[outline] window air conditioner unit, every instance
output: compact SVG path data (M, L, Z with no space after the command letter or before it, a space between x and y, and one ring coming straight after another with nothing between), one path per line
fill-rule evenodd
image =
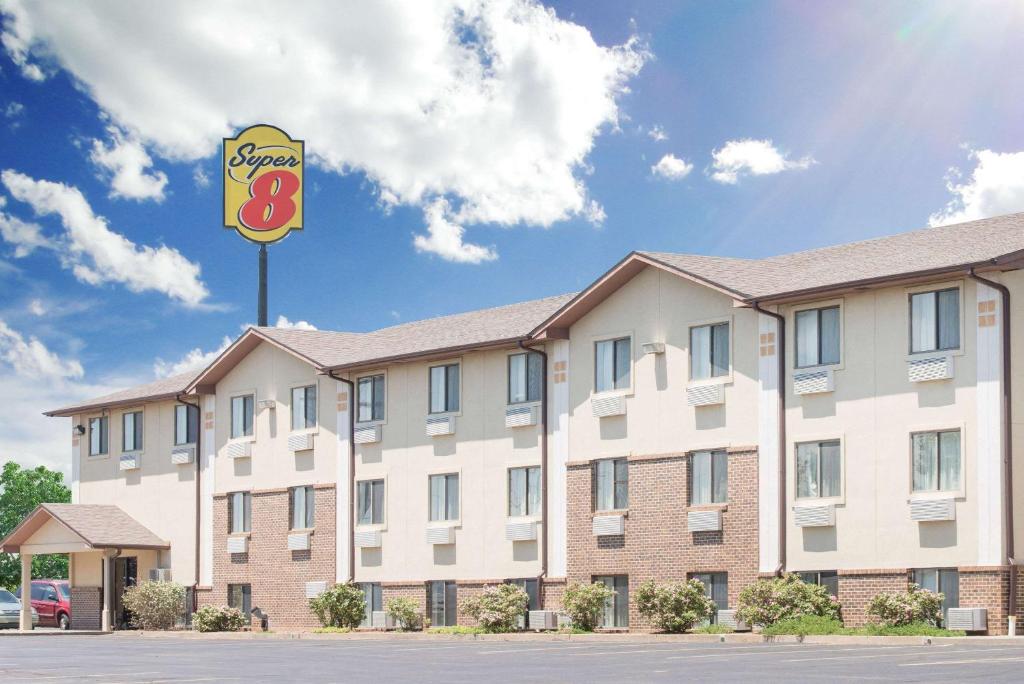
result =
M626 412L626 403L625 396L621 395L611 395L613 396L595 397L591 400L593 415L600 418L613 416L624 415Z
M141 464L141 454L137 452L133 452L129 453L121 454L119 461L119 469L122 471L130 471L139 469Z
M226 548L228 553L235 554L247 553L249 540L247 536L235 535L227 537Z
M290 533L287 538L287 547L289 551L305 551L310 550L311 542L311 534L308 532L300 532L296 533Z
M243 458L251 458L253 441L239 441L237 442L229 442L225 447L227 456L232 459Z
M930 499L914 499L910 500L911 520L919 522L942 521L950 521L955 520L955 502L953 497L948 498Z
M450 435L454 433L454 426L455 420L453 416L441 416L437 417L428 417L426 421L426 435L431 437Z
M719 610L717 613L717 621L720 625L732 628L735 631L750 631L750 626L736 618L736 609L728 609L726 610Z
M646 355L649 354L661 354L665 352L665 342L648 342L641 345L642 352Z
M831 527L835 525L835 506L830 504L825 505L819 505L797 506L793 507L794 517L794 524L799 527Z
M377 424L371 425L357 426L354 431L354 442L357 444L368 444L380 442L382 432L381 425Z
M373 611L371 615L371 627L375 629L392 630L397 629L397 624L393 616L385 611Z
M363 530L357 529L354 534L355 547L366 548L377 548L382 546L382 537L381 530L377 529Z
M558 615L555 611L541 610L532 610L528 612L528 627L532 630L554 630L558 628Z
M700 510L687 512L687 524L689 532L701 532L718 531L722 530L722 517L721 510Z
M305 583L305 594L306 598L314 598L326 591L327 585L327 581L311 581Z
M276 409L276 400L270 399L265 399L258 401L258 406L260 410L267 409Z
M718 405L724 403L724 384L708 384L687 387L687 404L690 406L699 406Z
M832 392L834 389L834 375L832 370L822 370L818 371L794 374L793 381L794 394L800 395Z
M506 540L511 541L528 541L537 539L537 522L533 520L527 521L508 521L506 524Z
M506 408L505 421L506 428L510 428L530 426L536 425L538 421L538 407L534 406L510 406Z
M162 568L157 568L149 570L149 577L150 581L159 582L170 582L172 577L170 569Z
M945 628L952 630L975 631L987 631L987 609L983 608L949 608Z
M454 527L448 526L436 526L434 527L428 527L426 531L426 539L428 544L439 545L451 544L455 543L455 531Z
M620 514L613 514L611 515L598 515L593 517L592 528L593 536L611 536L624 534L624 515Z
M287 442L288 450L294 452L304 451L313 449L314 437L312 433L301 433L289 435Z
M949 379L953 377L953 359L950 355L917 360L908 361L908 378L910 382L923 382Z
M171 452L171 462L175 465L181 465L194 463L196 447L190 444L191 445L183 445L174 447Z

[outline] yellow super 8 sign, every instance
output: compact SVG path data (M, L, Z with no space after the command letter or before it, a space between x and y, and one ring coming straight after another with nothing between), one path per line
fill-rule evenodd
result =
M303 191L304 143L300 140L293 140L283 131L273 126L261 124L247 128L235 138L227 138L223 140L224 226L235 229L248 240L259 243L271 243L283 239L292 229L303 229Z

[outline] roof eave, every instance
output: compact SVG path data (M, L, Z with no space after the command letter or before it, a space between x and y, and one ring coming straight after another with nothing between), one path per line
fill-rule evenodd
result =
M336 372L369 369L389 364L428 360L443 358L455 354L473 351L481 351L514 345L521 341L526 341L531 338L527 335L513 337L480 343L453 346L365 360L353 363L331 365L318 369L323 374L330 374Z
M78 406L66 407L49 411L44 411L43 415L49 417L70 417L99 410L150 403L174 399L183 394L189 394L183 390L179 392L164 393L108 402L100 402Z

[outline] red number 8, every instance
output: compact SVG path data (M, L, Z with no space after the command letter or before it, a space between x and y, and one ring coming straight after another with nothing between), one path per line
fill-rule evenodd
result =
M273 230L282 227L295 215L297 208L291 197L299 190L299 179L289 171L279 170L265 173L252 182L249 189L251 199L246 201L239 210L239 218L243 225L253 230Z

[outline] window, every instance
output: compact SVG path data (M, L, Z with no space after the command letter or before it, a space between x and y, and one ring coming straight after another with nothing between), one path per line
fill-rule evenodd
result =
M813 571L809 572L800 572L796 573L804 583L827 587L826 588L833 597L838 597L838 576L836 571Z
M427 585L427 610L433 627L444 626L455 626L457 622L457 589L455 581L429 581Z
M838 440L804 443L796 445L796 474L797 498L818 498L837 497L841 495L841 459L840 444Z
M912 581L917 584L923 589L943 594L942 609L943 624L947 622L949 608L959 608L959 572L955 569L914 569L912 573Z
M177 404L175 407L175 446L197 443L198 427L198 407L186 404Z
M385 411L385 378L383 374L359 378L357 386L358 405L357 422L380 421L384 419Z
M525 590L529 600L527 610L540 610L539 584L536 578L528 578L526 579L513 579L507 580L507 583L517 586Z
M446 521L459 520L459 474L445 474L443 475L433 475L429 476L430 516L430 521Z
M951 288L943 290L911 294L910 299L910 349L911 353L958 349L960 347L959 288Z
M251 584L228 584L228 606L240 610L245 618L248 619L251 612Z
M729 323L723 323L695 327L690 329L690 376L692 380L701 380L729 375Z
M137 451L142 449L143 441L143 411L138 411L122 414L122 451L127 452Z
M542 384L543 360L541 355L535 352L511 354L508 358L508 405L541 401Z
M109 420L107 416L89 419L90 447L89 452L90 456L103 455L108 453L108 446Z
M372 627L372 613L385 610L382 598L382 589L380 583L362 582L357 584L363 592L366 606L363 620L360 627Z
M717 622L717 611L728 609L728 596L727 573L721 572L713 573L691 573L689 577L700 581L704 586L706 596L712 600L715 604L716 612L711 618L712 623Z
M430 413L456 412L460 409L459 394L459 381L460 368L459 364L450 364L448 365L431 367L429 372L430 398Z
M292 388L292 402L291 407L292 431L302 430L317 427L317 388L315 384L309 386Z
M508 513L510 517L539 515L541 511L541 498L542 494L541 477L541 468L538 466L513 468L509 470Z
M623 510L628 508L628 465L625 458L611 459L598 461L595 465L596 473L596 510Z
M302 486L290 488L291 518L291 529L311 529L314 527L315 515L315 495L313 486Z
M602 583L616 593L606 601L603 613L601 626L607 628L629 628L629 599L628 576L621 575L613 576L598 576L593 578L594 583Z
M384 503L385 483L383 479L369 481L362 481L357 483L358 495L358 524L363 525L384 524Z
M235 492L229 495L229 513L230 527L229 532L234 534L251 532L251 493L247 492Z
M595 389L597 393L621 389L628 389L631 385L631 339L626 337L616 339L599 341L595 343Z
M728 456L726 450L702 451L692 453L690 463L690 505L697 505L728 502Z
M796 332L796 367L801 368L840 363L840 329L839 316L840 310L838 306L798 311L795 316Z
M253 436L253 430L254 394L232 397L231 402L231 439Z
M961 447L960 430L944 431L916 433L912 435L913 492L944 491L960 491Z

